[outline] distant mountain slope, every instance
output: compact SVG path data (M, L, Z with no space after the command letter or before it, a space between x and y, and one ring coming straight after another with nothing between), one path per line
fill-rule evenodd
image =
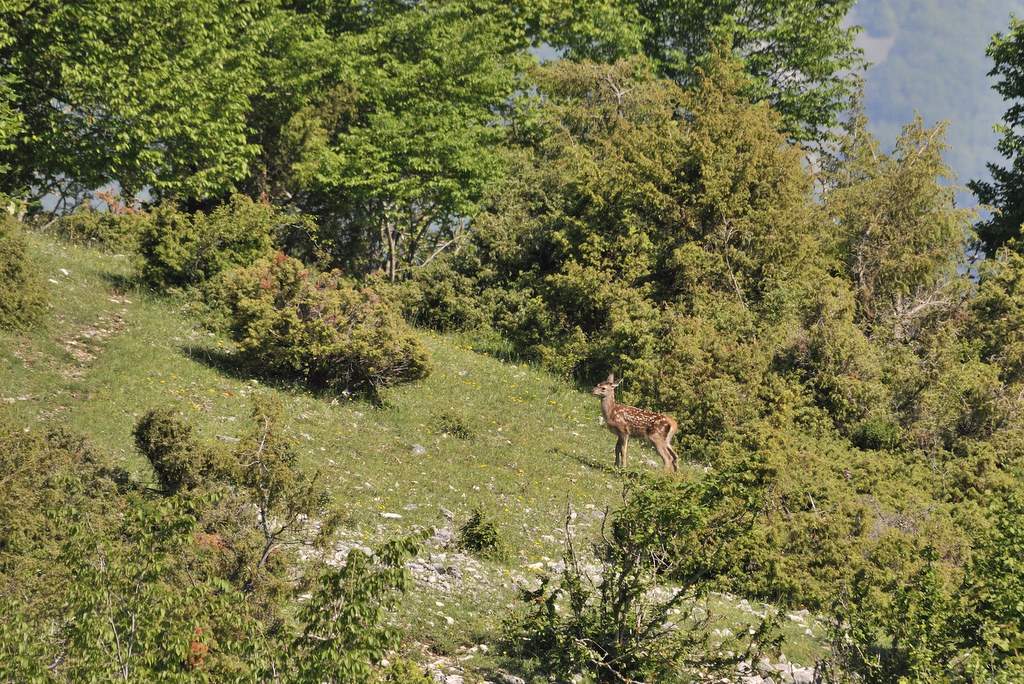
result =
M946 157L957 173L961 184L987 174L985 163L996 159L995 146L997 137L991 128L999 121L1005 106L999 96L991 90L991 82L986 75L992 66L984 51L992 34L1007 27L1011 12L1024 16L1024 0L861 0L850 15L851 22L866 27L860 41L874 65L866 74L866 105L875 133L889 146L902 127L918 110L930 124L943 119L951 121L948 140L952 148Z

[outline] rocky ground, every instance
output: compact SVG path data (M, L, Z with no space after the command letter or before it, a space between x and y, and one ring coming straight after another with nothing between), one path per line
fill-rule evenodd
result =
M418 556L408 561L407 566L419 590L435 595L437 607L445 606L444 601L454 595L486 593L494 587L502 585L534 589L539 572L557 574L565 567L562 561L548 560L531 564L522 571L499 567L482 561L457 549L455 542L454 515L442 508L445 524L435 529ZM427 669L436 682L447 684L467 684L478 682L485 684L525 684L523 679L509 672L490 672L484 680L470 662L489 653L492 647L483 642L472 646L462 647L454 655L438 656L425 651ZM776 662L762 660L757 663L741 662L734 677L722 681L746 684L812 684L817 681L814 667L792 662L783 654ZM357 549L370 554L373 540L363 536L348 536L339 541L326 561L341 566L350 550ZM787 612L785 618L796 626L803 628L809 637L816 630L823 630L824 626L806 610ZM764 618L768 607L753 604L746 599L717 594L716 597L731 604L739 611L755 618ZM734 635L728 628L715 628L712 634L724 640ZM584 571L596 576L600 570L596 564L585 566ZM448 625L455 625L456 617L441 615ZM402 514L385 512L380 516L394 519ZM383 525L378 530L382 535L386 529Z

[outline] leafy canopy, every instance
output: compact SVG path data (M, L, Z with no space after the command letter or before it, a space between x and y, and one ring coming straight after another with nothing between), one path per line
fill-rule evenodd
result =
M260 59L269 26L272 4L263 0L237 2L165 0L142 3L124 0L67 3L49 0L20 8L8 4L0 8L0 24L8 28L0 49L0 60L9 70L5 82L11 85L24 129L0 160L12 169L5 182L5 190L32 188L36 197L51 191L91 190L116 180L129 196L147 187L154 194L201 198L226 194L247 173L256 149L248 140L246 120L250 98L260 89Z
M992 39L987 52L995 64L988 75L998 78L994 88L1010 104L997 128L1001 134L996 150L1008 161L1008 165L992 163L988 165L992 181L974 180L969 185L981 202L992 206L995 210L992 216L978 225L978 235L984 247L993 252L1008 241L1020 236L1024 215L1024 139L1020 129L1024 123L1024 108L1020 102L1024 95L1024 72L1021 68L1024 63L1024 21L1013 18L1006 33L997 33Z

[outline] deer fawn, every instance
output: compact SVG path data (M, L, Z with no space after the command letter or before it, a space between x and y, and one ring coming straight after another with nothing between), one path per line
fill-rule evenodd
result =
M663 460L666 471L672 472L677 470L677 454L671 446L671 441L678 428L677 422L669 416L617 403L614 394L619 382L615 381L614 374L609 374L607 380L596 385L592 391L593 395L602 397L601 407L605 425L618 437L615 449L616 459L616 467L624 467L629 436L641 436L650 441Z

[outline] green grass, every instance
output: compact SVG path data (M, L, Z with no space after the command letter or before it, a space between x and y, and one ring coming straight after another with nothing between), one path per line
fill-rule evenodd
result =
M598 400L536 368L497 359L491 341L421 332L433 360L433 372L425 381L384 391L383 404L312 394L293 386L267 386L221 369L216 362L228 345L191 320L181 300L118 287L131 273L130 259L32 237L32 244L51 279L53 309L45 326L29 335L0 334L0 399L25 422L56 421L85 434L99 447L116 456L141 479L152 475L133 447L131 432L137 418L154 406L173 405L184 411L207 440L231 440L246 429L250 395L265 391L279 396L289 418L286 430L300 441L304 468L319 470L349 518L346 536L370 543L421 527L444 525L443 508L453 513L457 528L477 507L497 522L510 553L507 561L479 561L479 578L467 577L462 590L448 593L419 590L410 595L402 615L413 635L444 654L494 637L519 582L535 571L528 568L559 559L566 504L577 509L576 534L583 540L595 532L604 507L615 503L621 492L621 477L611 470L614 439L600 426ZM632 468L656 468L660 462L652 450L636 443L630 451ZM791 634L794 653L812 653L818 646L802 634ZM476 345L488 346L489 354L473 350Z

